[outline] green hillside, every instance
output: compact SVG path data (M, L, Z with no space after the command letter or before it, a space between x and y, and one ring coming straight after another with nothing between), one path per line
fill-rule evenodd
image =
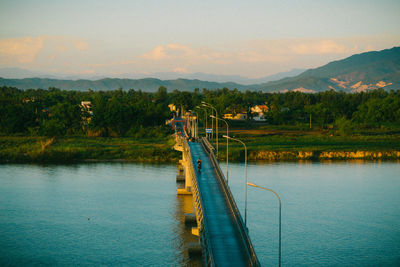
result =
M121 88L128 90L130 89L141 90L149 92L156 92L159 87L163 86L171 90L177 89L183 91L192 91L196 88L203 89L201 88L214 89L226 87L232 89L236 88L239 90L251 89L251 86L247 86L229 82L223 83L184 79L168 80L161 80L153 78L139 79L129 79L107 78L99 80L65 80L42 78L9 79L0 78L0 86L9 86L21 89L39 88L46 89L52 87L54 87L65 90L77 90L79 91L91 89L95 91L101 90L106 91Z
M397 90L400 89L400 47L393 47L395 48L378 51L368 52L351 56L345 59L331 62L319 68L310 69L295 77L287 78L259 85L265 91L271 91L294 90L298 88L303 88L318 91L325 91L330 89L348 91L363 91L372 89L383 88L387 90L393 89Z
M283 91L290 91L315 92L324 91L332 89L337 91L341 90L347 92L359 92L381 88L388 90L392 89L396 90L400 90L400 47L393 47L395 48L378 51L368 52L351 56L345 59L331 62L318 68L308 70L297 76L278 80L260 84L246 85L230 82L212 82L195 79L186 79L162 80L153 78L137 79L130 79L108 78L97 80L67 80L43 78L8 79L0 78L0 86L9 86L21 89L40 88L46 89L52 87L68 90L86 90L90 89L107 91L122 88L126 90L131 89L154 92L162 85L170 90L177 89L181 91L192 91L196 88L218 89L222 88L237 89L241 91L248 90L260 90L268 92Z

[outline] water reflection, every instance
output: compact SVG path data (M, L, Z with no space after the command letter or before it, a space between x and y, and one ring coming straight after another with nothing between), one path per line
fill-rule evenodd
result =
M248 165L248 182L274 189L282 197L282 264L293 266L311 266L318 265L341 266L397 266L399 262L398 248L400 244L400 175L400 164L392 162L353 160L351 161L291 162L256 163ZM250 236L260 261L264 265L275 265L278 257L278 206L273 194L266 193L261 190L248 190L248 225ZM244 164L229 164L229 184L239 208L244 215Z
M175 244L179 253L179 263L183 266L202 266L202 260L201 256L195 256L191 255L189 258L188 249L188 243L198 242L198 237L193 235L191 232L192 225L185 225L185 213L192 213L194 212L192 196L188 195L177 195L176 199L175 210L175 215L176 219L179 223L175 225L174 233L179 240ZM176 188L182 188L182 184L178 183Z

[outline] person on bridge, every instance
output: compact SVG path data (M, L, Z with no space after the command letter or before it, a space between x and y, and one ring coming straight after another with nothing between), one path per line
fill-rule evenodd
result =
M199 172L201 168L201 162L202 162L200 158L198 158L197 163L197 168Z

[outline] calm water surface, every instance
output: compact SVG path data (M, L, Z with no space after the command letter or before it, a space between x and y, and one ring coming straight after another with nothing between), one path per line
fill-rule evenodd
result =
M186 250L187 243L195 240L183 223L183 212L191 212L192 204L189 198L176 195L176 165L154 165L106 163L65 166L0 165L0 265L103 265L174 266L199 265L199 259L189 260ZM248 181L276 190L282 198L282 264L288 266L400 266L400 163L275 163L260 165L248 165ZM259 189L248 188L248 228L259 258L264 266L276 265L278 252L278 204L273 194ZM244 170L242 164L230 164L229 184L240 208L244 209Z
M280 195L282 202L282 266L400 266L400 163L356 163L352 162L342 163L335 163L277 163L260 165L250 164L248 168L248 181L274 190ZM250 235L260 261L265 265L276 265L278 261L278 200L272 193L258 188L248 187L248 203L247 222ZM230 165L230 186L242 214L244 209L244 165Z

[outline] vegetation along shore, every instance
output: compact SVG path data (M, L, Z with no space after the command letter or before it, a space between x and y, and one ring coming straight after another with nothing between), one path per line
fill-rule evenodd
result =
M199 131L204 133L205 109L197 108L203 100L214 105L220 118L225 117L230 125L230 135L243 140L248 146L248 157L250 161L267 160L281 160L366 159L400 159L400 92L379 89L366 92L352 93L329 91L313 94L297 92L271 93L231 90L226 88L215 90L197 89L193 92L167 91L166 87L160 87L156 93L147 93L140 90L89 91L68 91L55 88L22 90L10 87L0 87L0 162L71 162L117 160L141 162L176 162L180 155L172 149L174 141L172 127L164 123L178 112L194 110L191 115L199 115ZM229 159L233 161L240 161L244 159L244 151L239 143L230 142ZM225 139L219 138L219 160L225 159ZM219 134L225 134L225 125L220 123Z

